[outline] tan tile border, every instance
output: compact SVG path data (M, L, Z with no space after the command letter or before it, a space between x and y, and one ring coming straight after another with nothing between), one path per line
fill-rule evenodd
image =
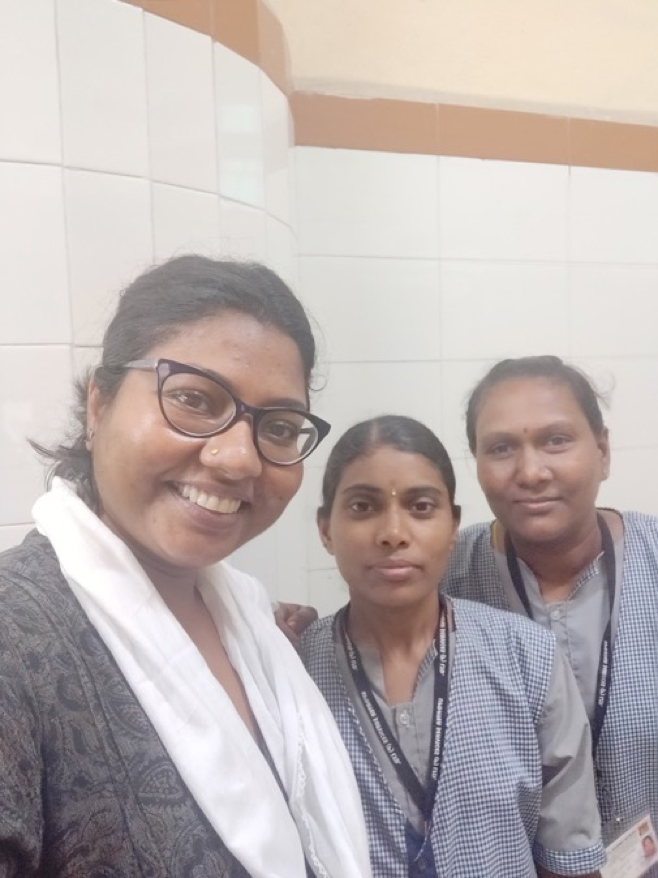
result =
M442 155L561 164L569 164L569 119L528 113L449 105L439 105L437 109L440 129L439 152Z
M295 92L290 97L295 130L295 141L297 145L351 148L404 153L436 154L439 146L438 118L435 105L417 102L382 99L361 99Z
M658 172L658 127L555 116L533 113L404 100L355 98L292 91L286 39L280 23L264 0L122 0L128 3L205 34L259 66L285 94L289 94L297 145L406 153L455 156Z

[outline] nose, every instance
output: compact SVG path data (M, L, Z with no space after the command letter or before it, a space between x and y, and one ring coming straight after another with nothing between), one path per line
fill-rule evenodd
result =
M550 479L550 470L546 463L545 457L540 450L530 446L525 446L520 451L517 460L516 474L518 483L522 486L527 487L534 487Z
M386 510L382 514L377 535L377 543L382 547L396 549L409 546L409 536L402 510L397 505L393 505Z
M254 444L251 420L241 417L229 429L222 433L206 440L201 450L201 462L206 466L221 473L224 477L232 481L258 477L262 473L263 463Z

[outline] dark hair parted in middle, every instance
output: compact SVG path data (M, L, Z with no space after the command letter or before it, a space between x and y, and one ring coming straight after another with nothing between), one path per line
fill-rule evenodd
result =
M559 383L569 388L587 420L593 432L597 437L601 435L605 428L600 402L605 400L584 372L573 366L567 364L559 357L552 355L542 355L503 360L496 363L478 383L471 393L466 410L466 430L469 447L472 453L476 454L476 423L481 406L489 391L502 382L509 380L528 378L542 378Z
M114 398L125 377L124 365L130 361L143 358L156 346L184 331L187 327L225 311L233 311L250 316L264 325L274 327L293 340L298 348L308 392L315 361L315 341L307 315L301 303L277 274L261 264L226 260L217 260L197 255L187 255L172 259L143 273L126 288L120 297L116 311L104 334L101 363L94 373L95 383L107 402ZM91 459L86 442L87 420L86 409L89 374L77 382L72 428L68 440L51 449L32 442L34 448L51 464L49 480L56 475L75 483L80 496L93 509L97 509L98 501Z
M384 447L390 447L405 453L422 455L439 471L446 486L454 516L459 516L460 508L455 505L456 480L450 457L438 437L427 426L412 418L399 415L383 415L356 424L347 430L335 444L329 456L322 483L322 504L318 510L318 518L328 518L331 514L337 488L346 467L356 460Z

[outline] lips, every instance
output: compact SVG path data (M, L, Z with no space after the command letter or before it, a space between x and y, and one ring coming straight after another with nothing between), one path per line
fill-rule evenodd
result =
M405 559L389 559L373 564L371 567L379 576L389 581L396 582L402 581L406 579L419 569L419 566Z
M209 511L222 515L236 514L245 503L245 498L220 496L208 486L199 486L188 483L175 483L173 487L177 494L188 502Z
M529 512L537 514L551 510L561 499L557 497L539 497L535 498L524 498L515 500L513 505L520 507Z

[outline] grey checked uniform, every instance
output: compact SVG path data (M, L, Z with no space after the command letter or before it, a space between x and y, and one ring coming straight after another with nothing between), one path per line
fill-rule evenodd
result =
M631 512L623 514L623 558L616 561L621 567L617 606L613 611L613 667L609 704L596 755L599 803L604 826L613 818L632 821L648 809L656 826L658 819L658 517ZM524 612L511 595L490 540L490 524L484 523L465 528L461 533L442 587L446 594L478 601L497 608ZM574 666L583 697L591 712L593 668L597 668L601 637L601 612L596 609L589 627L592 637L580 637L580 649L592 650L594 655L580 656L577 640L565 628L562 637L568 639L567 656ZM584 600L588 592L580 585L568 603ZM600 600L607 606L606 589L601 588ZM583 679L583 667L590 668L588 679ZM650 875L658 876L655 866Z

